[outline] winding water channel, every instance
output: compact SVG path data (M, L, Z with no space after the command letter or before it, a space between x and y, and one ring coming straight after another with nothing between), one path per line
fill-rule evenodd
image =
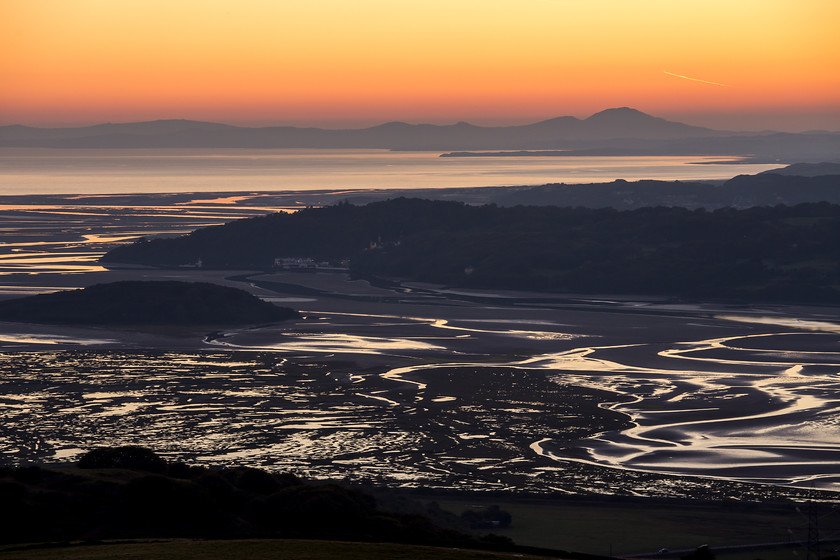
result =
M498 339L528 341L532 356L504 360L487 353L478 361L437 361L390 369L380 374L383 378L415 385L415 400L422 402L427 378L444 369L505 368L545 372L556 383L606 391L615 397L600 403L603 408L625 414L633 421L630 427L619 431L610 431L573 443L548 433L530 444L531 450L545 457L624 469L840 490L840 428L837 415L840 404L840 376L839 325L823 320L798 321L794 318L705 314L700 320L710 329L721 331L778 324L782 330L683 340L686 329L672 331L670 339L626 344L589 345L603 335L558 331L580 331L580 325L535 325L539 330L512 329L509 320L495 323L450 320L412 319L432 329L458 332L462 338L436 339L430 334L402 339L344 336L334 339L308 336L302 346L295 335L285 332L278 342L253 341L261 350L303 350L343 354L418 350L470 355L469 343L483 338L489 348L501 349L510 344ZM630 314L622 318L633 329L652 328L657 319L649 314ZM546 347L562 341L567 348L557 352L539 352ZM231 336L217 343L240 348L248 347L230 342ZM596 316L609 320L609 313L590 311ZM689 317L669 316L675 322Z
M8 209L4 223L11 232L0 249L1 297L128 278L206 280L248 289L260 297L301 310L301 321L224 332L69 328L0 323L0 461L71 461L89 447L133 443L148 445L170 455L210 463L239 463L298 471L314 477L383 480L410 486L550 492L697 495L711 484L741 481L840 491L840 312L835 308L685 304L665 300L613 299L539 294L459 292L421 284L382 288L341 274L195 270L103 269L93 262L108 244L156 230L171 233L260 209L224 209L198 215L167 203L166 208L95 212L102 219L78 216L61 227L48 212ZM744 494L742 487L715 496Z

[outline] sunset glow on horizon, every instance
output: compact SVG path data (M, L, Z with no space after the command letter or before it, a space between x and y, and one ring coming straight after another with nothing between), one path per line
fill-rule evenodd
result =
M709 0L705 1L641 0L519 0L394 2L386 1L289 0L1 0L0 17L0 124L56 126L180 118L250 125L289 124L345 128L396 120L442 123L464 120L479 124L525 123L562 115L584 117L608 107L630 106L660 117L725 128L802 130L820 128L840 131L840 40L836 31L840 10L837 0Z

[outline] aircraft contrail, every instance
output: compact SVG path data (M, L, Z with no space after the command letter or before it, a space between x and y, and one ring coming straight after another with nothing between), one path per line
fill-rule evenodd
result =
M725 84L719 83L690 77L673 73L666 71L662 71L667 75L689 80L708 84L725 87L729 87Z

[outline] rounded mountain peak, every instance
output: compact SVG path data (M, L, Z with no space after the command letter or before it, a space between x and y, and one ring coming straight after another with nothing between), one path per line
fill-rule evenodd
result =
M661 120L636 109L628 107L621 107L607 109L594 114L585 120L590 121L606 121L610 120L619 121L626 121L631 119L638 120Z

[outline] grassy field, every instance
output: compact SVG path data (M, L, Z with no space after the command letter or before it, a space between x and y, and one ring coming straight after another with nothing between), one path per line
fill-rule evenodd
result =
M518 544L617 557L649 553L652 558L660 548L667 548L672 553L661 558L678 558L681 550L690 550L707 543L719 560L805 560L806 554L804 547L771 547L730 552L721 549L728 546L806 540L808 518L793 505L764 506L733 504L700 504L641 501L525 500L505 501L489 498L435 498L442 508L458 513L470 508L482 508L495 504L512 514L512 526L493 532L512 538ZM0 560L96 560L100 559L143 560L150 559L175 560L199 558L206 560L245 558L256 560L408 560L492 560L506 558L539 558L525 555L390 544L289 540L237 540L215 541L180 540L149 540L151 541L57 546L0 545ZM824 512L819 522L822 538L836 538L840 533L840 516L827 506L822 506ZM840 544L824 544L822 556L833 555Z
M469 508L482 508L495 504L512 515L511 527L492 531L513 539L517 544L603 555L623 556L656 552L665 547L671 551L692 549L707 543L713 550L726 546L806 540L807 534L807 518L805 505L799 513L794 505L696 504L645 500L631 501L537 500L531 501L503 501L491 498L435 498L440 507L458 514ZM793 554L796 548L736 553L738 560L758 558L778 560L805 557L805 550L800 547L798 556ZM828 538L840 536L840 514L836 514L827 506L823 506L826 513L820 522L821 537ZM727 554L717 553L718 558L730 558ZM829 552L838 545L826 545Z
M498 553L393 544L290 540L247 540L213 541L173 540L125 543L112 543L42 548L0 547L0 560L193 560L199 558L203 560L228 560L241 558L251 560L481 560L500 560L512 558L535 559L540 557L509 553Z

